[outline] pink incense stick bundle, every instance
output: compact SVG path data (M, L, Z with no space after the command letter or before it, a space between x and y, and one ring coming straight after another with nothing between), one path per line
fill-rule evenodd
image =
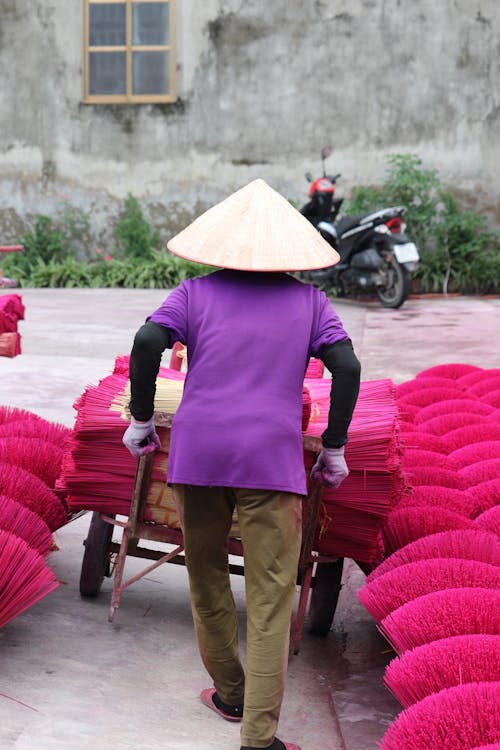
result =
M399 400L398 405L400 416L403 421L408 422L414 424L417 416L421 410L420 406Z
M12 358L20 354L21 354L21 338L19 333L15 332L8 332L4 333L0 333L0 355L8 358Z
M400 566L420 560L438 558L456 558L474 560L500 566L500 539L492 533L479 529L476 524L476 529L459 529L436 533L421 538L401 548L388 557L370 573L366 580L367 585L389 571Z
M311 357L309 360L308 366L306 371L305 378L323 378L324 372L325 367L323 362L317 358Z
M484 378L474 384L469 386L468 393L470 393L477 397L482 397L496 390L500 389L500 374L494 374Z
M481 461L491 459L500 459L500 440L486 441L467 445L452 452L449 456L453 461L457 468L461 469Z
M0 297L0 312L15 314L18 320L24 320L25 308L22 302L22 297L18 294L2 294Z
M500 422L491 421L491 416L484 422L456 429L446 434L443 438L448 454L467 445L480 442L494 440L500 440Z
M477 746L472 750L500 750L500 740L499 742L489 743L486 745Z
M18 437L6 438L0 437L0 462L7 463L23 468L41 479L49 488L54 488L56 480L60 472L63 452L61 448L52 443L35 438Z
M395 510L391 513L383 530L384 547L387 554L391 554L397 550L423 537L433 534L454 529L476 529L475 522L464 516L435 506L420 506L416 507L405 507Z
M425 485L413 487L409 493L402 496L395 507L399 510L408 507L431 506L436 506L469 518L475 518L477 511L477 504L472 494L466 491L441 486Z
M427 433L423 433L416 431L406 432L401 429L399 437L403 448L403 453L407 449L422 449L440 453L444 455L448 453L445 441L441 437Z
M414 487L424 485L428 485L448 487L456 489L464 489L464 480L459 473L449 469L433 466L418 466L410 467L406 466L404 473L409 484Z
M459 468L455 462L448 456L443 456L443 454L436 451L418 448L407 448L403 451L402 460L403 465L406 469L419 466L426 467L438 467L453 471Z
M9 422L16 420L29 419L33 418L40 421L43 419L32 412L24 409L7 405L0 405L0 425L3 425Z
M11 312L0 311L0 333L15 332L17 331L18 323L18 316Z
M481 528L496 534L500 537L500 504L497 505L482 513L475 519L477 525Z
M414 420L415 425L420 425L436 417L442 416L446 414L462 413L463 414L467 412L483 416L488 416L494 411L493 407L477 399L459 397L452 399L438 401L420 409Z
M465 391L475 384L485 379L488 379L495 376L500 376L500 368L484 369L480 368L460 377L457 382Z
M379 627L383 634L398 654L415 647L438 639L459 635L478 633L500 635L500 590L483 587L461 587L437 591L421 596L401 606L381 621Z
M419 390L431 388L454 388L455 384L448 378L440 377L419 378L417 377L411 380L406 381L396 386L398 400L403 397L411 393L413 393Z
M4 463L0 463L0 494L10 497L41 517L52 532L67 523L67 513L62 503L54 493L47 486L42 480L24 469Z
M442 377L456 381L465 376L471 373L480 372L485 372L480 368L474 365L459 363L447 363L428 368L418 373L417 378Z
M346 459L351 470L358 471L390 472L399 470L401 449L396 432L398 424L398 412L395 400L395 390L391 380L362 381L358 400L349 431L349 439L346 449ZM327 426L330 398L331 381L324 379L307 379L304 383L308 390L312 401L310 419L306 435L319 437Z
M29 546L37 550L40 554L45 556L54 549L54 543L49 528L42 518L14 500L4 495L0 495L0 529L11 533L25 540Z
M469 488L482 483L500 478L500 458L492 458L485 460L481 460L461 469L458 473L465 486Z
M465 587L479 587L500 589L500 567L476 561L453 558L436 558L421 560L397 567L367 584L357 592L360 602L370 613L376 621L380 622L397 608L421 596L440 590Z
M484 423L486 419L486 415L477 414L470 412L465 412L447 413L427 420L419 424L416 428L421 432L434 434L439 436L443 436L455 430L473 425L478 425Z
M408 404L423 408L438 401L450 400L458 397L463 398L465 394L451 382L448 387L418 389L398 399L398 405L401 406Z
M488 481L482 482L469 488L469 492L473 496L476 503L477 511L478 515L495 506L500 503L500 478L496 478Z
M0 627L4 625L57 587L58 582L50 568L46 564L42 555L28 545L23 539L8 532L0 530Z
M122 438L128 422L122 418L121 408L115 406L116 399L123 393L127 385L127 377L115 373L100 381L96 387L89 386L75 404L78 412L74 430L66 445L61 474L56 486L60 490L68 493L67 502L72 511L85 509L98 510L102 512L128 514L134 483L137 462L123 445ZM156 427L162 444L162 451L155 452L152 471L152 481L165 482L167 455L169 447L169 432L164 428ZM173 371L178 382L184 380L185 375L167 368L161 368L170 376ZM127 360L129 358L118 358L114 371L120 370L120 359Z
M324 487L316 536L314 544L316 550L323 554L351 557L362 562L372 563L381 557L381 529L391 509L404 491L405 487L401 471L401 448L397 434L398 417L394 385L388 380L363 382L349 432L349 441L346 447L346 457L351 473L336 491ZM306 379L306 384L311 396L311 416L306 436L320 436L326 426L328 417L331 382L325 379ZM305 458L306 470L310 469L314 460L314 455L306 451Z
M499 412L500 408L500 389L492 391L483 397L481 397L481 401L485 404L489 405L493 407L495 411L490 415L490 418L500 418Z
M407 707L422 700L429 695L459 685L474 682L496 682L500 675L500 635L471 634L451 637L431 642L417 647L392 660L385 670L384 684L403 706Z
M65 442L71 431L64 425L47 421L33 415L34 419L29 416L25 418L10 421L0 424L0 438L20 437L27 438L37 438L63 448Z
M497 708L500 703L500 682L474 682L445 689L428 697L404 710L386 732L380 744L380 750L470 750L476 747L497 742L500 735L500 713Z
M115 359L113 374L129 377L129 367L130 355L118 355ZM185 373L182 373L176 368L161 366L159 370L159 377L177 380L185 380Z

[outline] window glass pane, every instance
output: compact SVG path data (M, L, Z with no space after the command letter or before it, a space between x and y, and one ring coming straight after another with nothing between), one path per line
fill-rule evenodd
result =
M148 2L144 3L133 3L133 45L168 45L170 36L169 19L169 3L161 3Z
M126 41L126 19L125 4L107 3L103 4L91 4L89 7L89 46L114 46L125 45Z
M117 95L126 93L126 52L91 52L89 55L89 95Z
M157 95L169 93L169 52L135 52L133 55L133 95Z

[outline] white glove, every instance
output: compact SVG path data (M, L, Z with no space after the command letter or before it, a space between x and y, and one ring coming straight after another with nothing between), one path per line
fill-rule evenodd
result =
M122 441L133 456L138 457L149 453L161 449L161 443L154 426L154 417L145 422L140 422L131 417L131 422L123 436Z
M344 458L344 447L339 448L324 448L319 455L317 460L311 471L311 479L325 486L333 488L337 488L348 475L349 471Z

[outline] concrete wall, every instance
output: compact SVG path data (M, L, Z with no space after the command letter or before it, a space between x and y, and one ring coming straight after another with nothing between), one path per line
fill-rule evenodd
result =
M414 152L479 207L493 214L500 191L500 5L498 0L368 0L178 0L178 102L170 105L82 105L82 16L80 0L0 0L0 240L10 241L28 217L38 212L53 212L64 198L91 212L94 227L103 229L129 190L149 207L150 216L169 234L182 226L192 215L259 175L293 199L301 201L306 193L305 170L319 171L319 148L328 143L334 148L330 169L342 172L344 193L354 184L382 181L387 152Z

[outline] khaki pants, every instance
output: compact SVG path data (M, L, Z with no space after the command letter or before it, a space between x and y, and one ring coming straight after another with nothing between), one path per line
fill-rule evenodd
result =
M189 576L193 616L201 657L221 700L230 705L245 703L240 744L258 748L268 747L274 739L283 696L288 658L290 622L301 542L301 497L292 493L218 487L200 487L189 485L174 485L173 492L184 535L186 564ZM245 674L238 653L237 621L228 568L227 540L235 505L243 544L247 614L247 657Z

